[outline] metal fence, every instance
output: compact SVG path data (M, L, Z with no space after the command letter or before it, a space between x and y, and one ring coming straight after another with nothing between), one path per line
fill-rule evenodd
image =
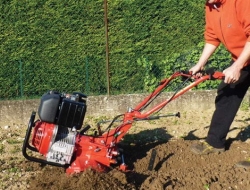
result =
M49 90L56 90L62 92L73 92L77 91L92 95L108 94L107 93L106 70L105 66L105 62L96 60L87 56L85 59L77 62L73 60L69 63L62 63L58 62L48 63L33 63L25 62L25 60L20 60L11 62L8 64L0 64L0 100L13 99L20 99L35 98L39 97L44 93Z

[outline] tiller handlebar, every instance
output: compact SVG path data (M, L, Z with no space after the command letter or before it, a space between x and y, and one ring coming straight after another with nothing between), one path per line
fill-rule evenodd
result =
M118 115L112 121L102 121L98 122L96 132L92 135L87 135L86 133L90 126L86 126L81 130L86 110L86 102L87 96L81 93L66 94L50 91L42 96L38 111L39 119L35 121L36 112L32 112L23 145L22 152L25 158L31 161L56 166L65 167L68 174L81 172L89 168L102 172L107 170L112 164L120 164L120 169L126 171L127 167L124 161L123 151L117 145L131 127L133 123L137 121L158 119L162 117L166 117L173 116L180 117L180 113L164 115L154 115L166 106L170 102L204 81L209 80L223 79L224 75L220 72L210 72L205 73L203 76L198 78L190 73L186 72L177 72L167 79L161 80L157 88L134 108L129 108L125 114ZM144 111L147 106L176 78L180 78L184 79L180 91L179 89L168 99L158 104L147 111ZM27 150L40 153L42 157L28 155ZM108 127L104 130L100 129L102 123L109 123ZM189 80L193 81L182 89L182 87ZM117 122L121 122L117 127L112 126ZM30 138L32 130L33 131L31 141Z

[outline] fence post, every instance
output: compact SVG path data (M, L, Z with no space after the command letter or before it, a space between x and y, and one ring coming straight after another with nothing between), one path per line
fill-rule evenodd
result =
M23 78L22 65L22 61L19 60L19 68L20 82L20 90L21 98L23 98Z
M107 0L104 0L104 15L105 27L105 31L106 47L106 69L107 85L107 93L109 97L110 93L110 74L108 73L110 73L109 69L110 71L109 64L109 48L108 33L108 15Z
M86 89L84 90L83 88L84 92L84 93L88 94L89 92L89 75L88 68L89 70L88 65L89 65L88 62L88 58L86 55L85 62L85 83Z

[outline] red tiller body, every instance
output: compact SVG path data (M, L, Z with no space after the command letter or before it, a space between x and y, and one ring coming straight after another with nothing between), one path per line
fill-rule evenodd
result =
M68 174L77 173L81 172L89 168L91 168L101 172L106 171L112 164L120 164L120 169L126 171L128 166L124 163L123 154L118 145L121 140L131 127L134 122L142 120L158 119L162 116L152 115L159 111L172 101L199 84L200 83L206 80L221 80L225 76L220 72L213 72L197 78L189 73L181 72L176 72L170 77L161 81L160 82L157 88L134 108L129 108L127 112L116 117L110 122L109 126L106 130L102 130L99 123L97 127L97 133L93 135L87 135L83 132L71 128L66 130L56 123L49 123L41 120L41 118L34 122L36 113L32 113L23 146L23 154L28 160L58 166L65 167ZM174 93L174 95L170 98L165 100L146 111L143 110L163 91L170 82L179 77L183 77L188 79L192 79L192 82L183 88ZM32 151L36 151L43 155L46 159L36 157L28 155L26 151L27 148ZM112 125L119 119L120 123L118 126L111 128ZM29 139L33 128L32 144L30 146ZM177 113L170 116L179 116L179 113Z

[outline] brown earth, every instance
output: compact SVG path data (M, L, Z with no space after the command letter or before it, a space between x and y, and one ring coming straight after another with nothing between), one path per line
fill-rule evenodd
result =
M44 189L57 190L71 190L75 189L88 190L177 190L233 190L246 190L250 189L250 170L235 167L235 163L250 157L250 147L249 143L250 131L249 121L250 117L250 111L244 106L238 113L231 127L227 142L226 152L221 154L199 155L194 155L189 149L191 144L203 140L206 136L213 109L203 111L195 110L182 113L181 118L176 118L170 117L152 121L136 123L121 143L125 153L125 161L131 171L123 172L119 170L115 166L105 173L101 173L90 170L70 176L66 175L64 169L52 166L41 166L40 164L28 161L22 156L21 149L27 125L14 123L2 123L0 137L0 189L5 190L17 190L32 189L40 190ZM94 118L86 118L85 121L92 120Z

